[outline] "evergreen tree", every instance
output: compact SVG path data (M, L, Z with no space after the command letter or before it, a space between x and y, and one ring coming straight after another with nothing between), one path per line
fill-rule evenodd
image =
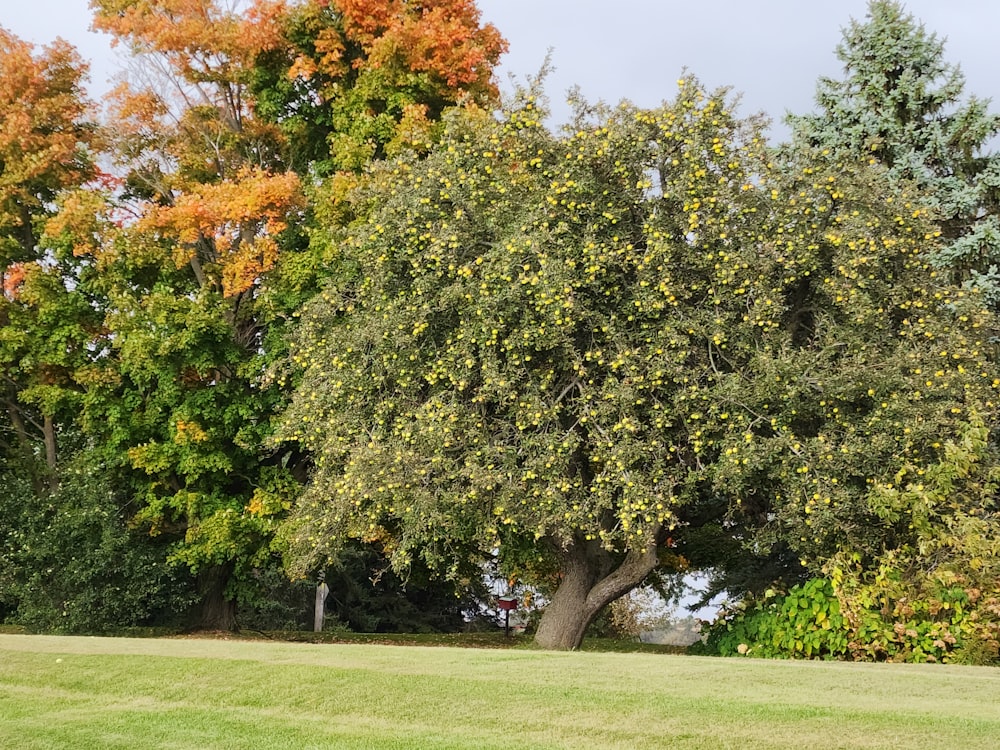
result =
M884 165L892 179L909 182L922 193L937 217L943 241L931 260L937 267L951 270L957 279L968 280L982 288L992 306L1000 305L1000 222L996 216L1000 194L1000 156L988 150L989 141L1000 131L1000 116L990 113L988 100L964 96L964 78L958 66L946 61L944 42L907 13L897 0L872 0L865 22L851 21L836 52L844 67L844 79L820 78L817 89L818 114L789 117L796 145L821 149L832 161L850 157Z

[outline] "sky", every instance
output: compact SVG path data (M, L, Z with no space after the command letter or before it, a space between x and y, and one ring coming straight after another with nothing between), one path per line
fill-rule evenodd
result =
M654 106L674 95L677 79L686 68L709 87L728 86L742 95L741 113L767 112L775 123L773 137L780 139L787 132L780 124L785 112L804 113L812 110L816 79L822 75L838 77L841 69L834 52L844 26L865 16L867 0L816 2L809 0L615 0L478 0L484 19L496 25L511 45L499 72L502 87L510 90L510 77L522 82L539 71L549 49L554 70L546 83L556 123L566 120L565 92L577 84L587 99L614 102L624 98L642 106ZM995 72L999 58L995 33L1000 23L1000 4L981 0L908 0L906 9L946 41L947 60L960 64L967 80L966 92L993 99L1000 109L1000 78ZM93 89L97 94L108 88L108 81L121 66L105 37L88 31L90 16L87 0L0 0L0 25L24 39L44 45L58 35L75 44L92 64Z

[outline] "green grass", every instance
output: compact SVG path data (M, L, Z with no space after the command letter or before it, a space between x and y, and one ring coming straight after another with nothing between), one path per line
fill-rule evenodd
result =
M824 748L995 748L1000 736L1000 670L988 668L730 660L653 654L549 653L528 650L178 639L125 639L0 635L0 748L200 749L411 748L415 750L528 748Z
M449 646L463 648L513 649L539 649L531 635L512 635L508 637L498 630L458 633L358 633L347 631L325 631L318 633L303 631L262 631L242 630L237 637L241 639L260 639L290 642L353 644L421 646ZM580 650L599 652L681 654L687 652L687 647L644 643L637 640L587 637L583 643ZM143 633L114 633L119 636L149 637ZM217 637L216 633L206 633L200 636L196 633L191 637ZM178 633L162 633L162 637Z

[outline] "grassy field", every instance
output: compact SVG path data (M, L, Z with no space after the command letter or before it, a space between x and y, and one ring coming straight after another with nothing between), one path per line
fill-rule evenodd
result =
M429 750L453 749L604 748L996 748L1000 735L1000 670L985 668L730 660L651 654L547 653L533 651L168 639L121 639L0 635L0 748L144 749L149 748L236 749L371 748Z

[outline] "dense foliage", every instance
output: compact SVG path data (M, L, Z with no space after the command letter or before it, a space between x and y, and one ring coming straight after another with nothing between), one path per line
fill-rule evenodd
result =
M40 629L109 630L126 625L200 622L203 627L307 627L317 575L332 585L330 624L373 630L456 628L483 609L484 566L545 602L536 637L544 647L574 648L605 607L644 582L702 570L737 602L715 626L709 646L728 654L983 662L997 658L1000 623L996 335L999 163L988 147L1000 120L964 88L938 41L892 0L872 0L867 19L851 23L838 50L845 78L819 81L816 113L791 118L793 143L769 148L761 121L735 115L731 96L682 77L675 97L656 109L576 103L573 121L561 131L548 127L540 81L500 105L492 72L506 44L469 0L91 0L95 23L131 55L132 73L113 94L100 127L83 90L87 66L61 41L40 51L0 31L0 473L11 490L0 506L0 617Z
M981 423L968 426L958 439L946 445L943 460L917 472L918 482L902 480L911 465L897 474L902 486L878 488L872 503L880 517L892 520L908 519L912 532L869 562L848 542L822 569L826 576L792 588L784 598L769 590L758 599L746 599L713 625L708 647L724 654L747 653L763 656L836 656L864 660L993 662L1000 652L1000 603L996 583L1000 567L1000 546L994 502L998 478L995 459L989 458L989 432Z
M129 507L123 520L197 575L202 601L201 623L210 628L234 627L237 601L254 601L261 581L281 564L270 544L274 529L305 476L305 457L265 446L271 420L286 394L265 372L285 355L284 330L323 273L302 232L309 219L303 180L334 162L335 138L345 128L369 158L397 136L429 127L443 105L464 96L485 102L493 95L492 66L505 45L494 28L479 25L477 10L468 2L441 2L424 14L402 3L390 9L361 3L93 0L95 27L111 34L131 54L132 74L110 97L110 114L99 144L85 118L88 106L79 85L85 70L66 44L32 57L31 47L5 35L3 52L4 132L16 137L4 159L5 296L0 344L11 429L19 438L7 458L36 478L36 508L44 507L46 491L58 489L62 470L54 447L63 414L84 431L91 459L106 467ZM299 137L286 109L268 106L287 94L284 81L322 112L315 119L330 125ZM350 51L339 80L332 79L337 54L336 27ZM114 173L94 179L97 148ZM381 112L376 125L355 133L371 109ZM335 191L339 176L328 187L310 181L310 189ZM419 79L404 96L396 85ZM404 42L415 54L395 59ZM323 23L301 25L307 15Z
M176 538L173 556L199 574L206 599L205 625L230 628L242 587L253 590L259 570L278 564L270 545L275 523L292 501L303 475L302 457L265 447L271 419L286 396L264 372L285 353L281 333L318 273L302 237L308 214L302 179L319 159L333 160L335 166L358 166L335 158L340 134L363 147L390 142L409 114L429 124L428 105L463 95L489 97L491 66L503 44L492 27L479 28L477 15L468 3L442 2L434 13L418 14L402 4L383 13L380 5L260 2L236 4L163 0L156 2L94 2L96 25L130 47L137 64L168 79L151 76L116 91L113 155L125 177L121 187L106 198L105 216L132 215L135 220L105 222L93 248L83 247L101 270L111 353L92 365L84 413L85 425L112 457L129 465L140 509L135 518L153 534ZM425 55L395 60L393 34L404 34L408 45L423 45L429 54L464 34L465 67L450 78L440 71L450 58L424 71ZM309 160L302 161L288 137L295 129L294 102L279 110L272 106L289 80L297 97L316 108L314 119L331 127L309 132ZM63 213L63 236L94 238L89 226ZM384 105L403 93L392 86L412 73L425 81L395 106ZM382 111L377 125L355 133L371 109ZM311 66L307 50L323 52ZM291 71L284 64L286 53L294 57ZM334 61L347 48L350 59Z
M368 218L345 236L339 275L305 311L294 356L306 370L287 416L285 432L316 456L316 470L288 528L299 565L316 564L345 536L382 540L400 566L417 556L433 565L454 566L496 547L517 566L526 554L561 576L537 635L545 645L576 647L587 623L604 605L640 582L657 565L657 551L693 508L723 502L725 521L778 537L796 551L804 568L816 570L846 545L870 559L910 537L907 506L894 518L879 513L880 492L938 460L966 421L992 417L997 384L987 353L992 320L978 298L936 277L923 252L936 233L919 204L911 204L877 173L841 164L831 171L808 153L775 167L754 124L733 119L723 94L708 94L686 78L675 101L658 110L582 110L570 131L556 136L543 127L530 93L497 119L473 110L449 117L440 143L424 158L405 157L378 167L354 199ZM973 513L989 500L975 494L962 509Z
M111 632L128 627L145 626L176 627L186 624L188 612L197 600L194 582L185 569L168 564L166 544L145 542L142 534L127 527L127 500L110 485L108 468L91 463L94 455L76 455L61 472L59 487L40 502L23 475L7 470L2 476L5 489L0 505L0 611L6 619L39 631L76 632Z
M865 501L868 513L855 529L817 556L822 564L805 567L826 577L844 614L849 640L839 654L852 658L877 659L990 661L997 658L1000 611L997 606L996 442L989 429L996 421L991 397L982 406L960 412L950 433L932 425L927 437L942 450L911 461L912 449L898 443L889 456L865 447L856 460L892 461L898 470L888 482L869 477L872 489ZM961 283L980 304L995 305L996 184L997 157L986 149L999 121L979 99L961 103L962 79L957 69L943 61L943 45L894 2L872 2L866 23L852 22L838 51L847 75L843 81L821 80L817 97L821 113L791 119L798 145L816 147L822 161L866 161L884 168L884 182L910 192L934 221L933 241L918 248L928 279L944 276ZM782 620L781 599L760 598L743 601L744 611L726 622L721 648L731 650L736 640L758 653L802 654L802 646L772 643L767 627ZM912 410L894 413L899 436L914 435L927 418L926 399L932 394L943 395L941 369L911 368L918 378L910 387ZM995 323L984 321L975 347L983 373L992 371L995 358ZM889 363L880 363L855 382L877 383ZM940 358L954 358L956 351L941 347ZM820 518L801 530L804 539Z

